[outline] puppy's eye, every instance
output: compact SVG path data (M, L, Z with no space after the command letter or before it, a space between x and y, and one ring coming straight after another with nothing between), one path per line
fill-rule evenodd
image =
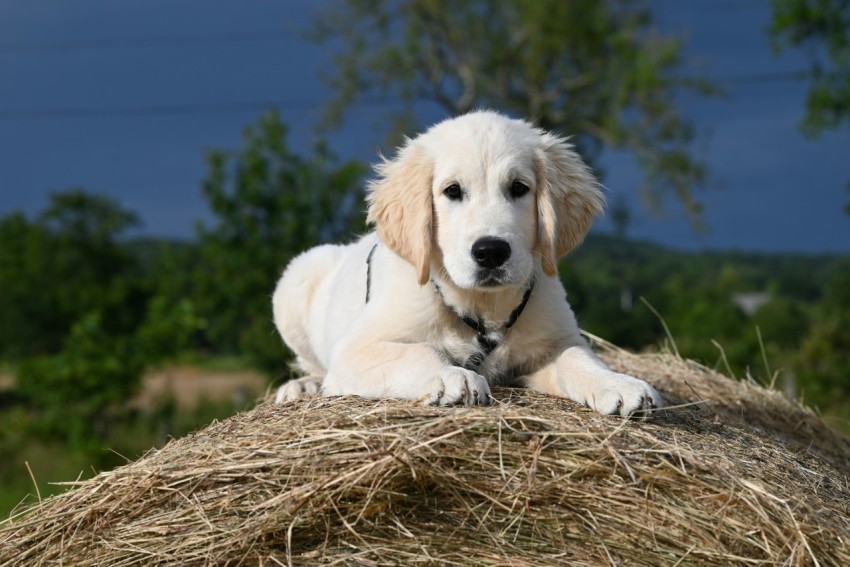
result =
M460 187L456 182L445 189L442 193L449 199L455 201L460 201L462 198L462 191Z
M529 192L529 187L523 183L519 181L514 181L511 186L509 191L512 198L517 200Z

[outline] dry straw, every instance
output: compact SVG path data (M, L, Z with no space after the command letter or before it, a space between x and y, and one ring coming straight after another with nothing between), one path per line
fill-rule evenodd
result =
M607 346L604 356L615 369L648 378L674 407L643 423L605 417L567 401L521 390L496 389L494 408L435 408L394 401L313 398L276 406L268 403L171 443L126 466L74 485L70 491L32 506L0 525L0 565L134 566L139 565L298 565L331 564L386 565L444 564L509 565L850 565L850 443L808 411L753 383L733 381L671 355L632 355Z

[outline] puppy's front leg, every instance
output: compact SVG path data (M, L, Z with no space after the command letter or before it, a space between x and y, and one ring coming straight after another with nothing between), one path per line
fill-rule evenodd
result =
M332 358L329 370L322 384L322 393L327 396L354 395L371 398L395 398L421 401L425 405L452 405L456 404L473 405L490 405L490 389L486 378L472 371L447 364L430 345L423 343L411 343L377 342L369 344L354 344L338 349Z
M554 362L526 378L525 385L532 389L554 395L565 397L586 405L604 414L618 414L625 417L633 415L644 417L648 411L662 406L661 398L657 391L645 381L623 374L612 372L587 346L572 346L563 351Z

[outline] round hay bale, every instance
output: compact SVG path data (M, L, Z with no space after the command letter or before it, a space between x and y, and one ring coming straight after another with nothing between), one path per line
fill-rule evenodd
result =
M523 390L496 389L494 408L424 408L406 402L314 397L277 406L268 403L170 443L132 463L78 484L67 492L36 504L0 525L0 565L301 565L324 564L401 565L425 564L532 565L693 565L850 565L850 443L808 411L753 383L737 382L670 355L633 355L608 347L604 356L613 368L649 379L672 406L645 423L602 416L568 401Z

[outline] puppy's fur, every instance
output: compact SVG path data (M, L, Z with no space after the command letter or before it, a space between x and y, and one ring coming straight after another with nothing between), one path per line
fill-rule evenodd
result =
M276 401L292 400L306 393L402 398L430 404L489 404L491 384L517 385L575 400L606 414L639 415L662 404L658 393L644 381L609 370L592 352L580 334L557 273L557 260L580 243L604 203L597 182L567 140L490 111L473 113L439 123L417 138L407 141L394 158L377 165L377 178L369 187L368 219L377 229L351 245L323 245L294 258L281 277L273 297L274 321L283 339L297 355L297 365L305 376L281 386ZM483 357L480 334L497 346ZM528 300L512 327L506 324L527 295ZM478 332L464 318L480 321Z

